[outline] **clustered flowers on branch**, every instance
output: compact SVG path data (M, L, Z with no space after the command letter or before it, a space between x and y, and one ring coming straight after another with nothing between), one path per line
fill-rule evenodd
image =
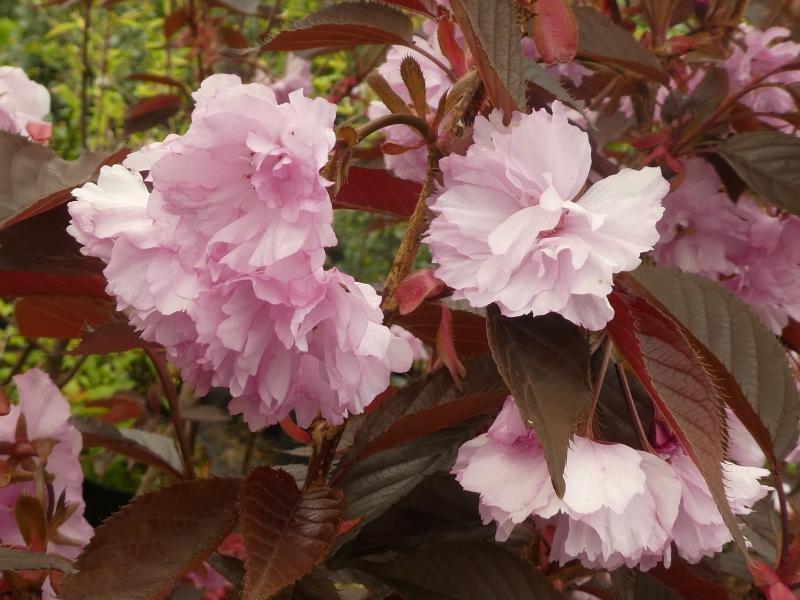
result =
M105 260L108 289L145 339L161 343L187 380L201 393L213 386L228 387L234 397L229 409L242 414L253 430L280 421L293 410L300 425L308 426L317 414L337 424L348 414L358 413L389 384L389 373L407 371L413 357L408 343L383 326L380 299L374 289L337 270L324 270L325 248L336 244L326 181L318 174L334 144L335 106L323 99L308 99L300 90L290 93L286 103L279 103L269 86L242 83L237 76L217 75L207 78L196 93L191 126L183 136L171 136L128 157L123 165L103 168L97 183L74 190L76 200L69 205L72 220L69 230L89 254Z

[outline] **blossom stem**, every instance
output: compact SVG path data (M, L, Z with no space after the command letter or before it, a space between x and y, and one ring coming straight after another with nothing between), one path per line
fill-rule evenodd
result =
M192 459L192 455L186 434L182 417L180 402L174 382L168 372L166 362L158 350L150 349L144 349L156 370L159 381L170 406L170 413L184 465L184 474L189 478L194 478L195 474Z
M312 455L309 462L304 488L305 490L324 483L333 461L335 451L344 429L344 425L331 425L321 418L311 425L310 433L312 440Z
M643 448L649 452L655 454L655 451L649 441L646 434L634 401L627 378L625 374L623 365L620 363L615 363L615 369L627 404L628 410L633 420L636 431Z
M417 116L409 114L401 114L397 113L383 116L368 122L357 130L358 140L360 142L370 135L386 127L396 125L404 125L415 129L427 143L433 144L436 140L428 125L425 120Z
M603 352L599 369L594 384L592 403L588 415L586 422L586 436L594 440L595 425L596 423L596 412L600 394L603 386L605 377L612 353L613 349L613 343L608 335L603 343Z
M439 172L438 163L440 155L439 151L433 143L428 144L428 168L425 180L416 205L410 219L385 283L382 294L383 298L382 305L384 312L393 312L397 307L397 303L394 298L394 294L400 282L408 275L419 248L421 235L426 225L428 210L426 200L433 191L435 181Z

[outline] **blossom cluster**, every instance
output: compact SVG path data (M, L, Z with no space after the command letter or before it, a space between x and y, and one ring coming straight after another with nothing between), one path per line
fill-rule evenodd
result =
M407 370L413 361L410 346L381 323L380 299L374 289L337 270L324 270L325 248L337 243L332 227L332 206L320 170L334 144L335 106L323 99L309 99L298 89L280 104L271 88L260 84L243 85L237 76L217 75L207 78L196 93L191 126L183 136L172 135L129 156L123 164L104 168L96 183L74 190L69 231L83 246L83 252L106 261L107 288L145 339L162 344L187 381L203 394L211 385L231 389L230 411L242 414L253 430L280 421L293 410L301 426L307 426L319 413L331 422L340 422L349 413L358 413L388 385L390 372Z
M47 89L40 84L29 79L26 73L21 68L10 66L0 66L0 130L22 135L38 142L46 143L50 139L52 127L50 123L43 121L44 117L50 112L50 95Z
M663 212L661 201L670 188L658 168L624 169L583 191L591 166L591 151L587 134L568 122L564 106L554 101L551 114L544 109L528 114L515 113L509 125L504 125L499 110L475 120L472 144L464 155L452 154L439 161L445 185L429 204L434 216L425 240L439 266L435 275L455 290L454 296L480 308L494 302L506 316L535 315L557 312L574 323L592 330L601 330L614 314L607 297L611 291L613 273L634 269L640 262L640 253L650 250L658 240L656 225Z
M52 513L46 548L32 548L75 559L94 531L84 517L85 506L82 495L83 474L79 459L82 442L81 433L69 422L70 405L46 374L38 369L32 369L14 378L20 401L10 406L9 413L0 416L0 462L6 475L13 476L13 482L0 486L0 544L22 547L28 546L15 516L14 506L22 495L38 497L46 513L50 503L58 503L50 507ZM45 489L42 499L37 488L37 472L41 466L48 480L52 495ZM42 587L45 600L57 598L48 579ZM0 576L0 593L4 584Z
M691 563L720 551L731 538L703 477L691 459L662 423L656 423L657 433L653 442L656 454L618 444L602 443L576 436L571 441L564 473L566 493L559 499L553 488L541 446L536 434L525 426L515 402L510 396L489 431L461 446L453 471L457 479L465 489L480 494L480 513L485 523L497 522L497 540L506 540L515 526L533 515L539 526L554 526L550 559L561 564L577 559L586 567L614 569L624 565L647 570L662 562L669 567L673 545L678 554ZM751 512L753 505L770 491L758 480L769 473L766 469L725 461L722 466L727 497L734 514L745 515ZM746 431L741 428L733 433L743 434L740 445L750 446Z
M653 254L659 263L717 280L752 306L774 332L779 334L791 318L800 320L800 220L797 216L779 213L773 208L763 207L745 193L735 204L722 189L722 183L714 168L703 159L693 158L685 162L685 176L682 184L664 199L665 213L658 226L661 238Z

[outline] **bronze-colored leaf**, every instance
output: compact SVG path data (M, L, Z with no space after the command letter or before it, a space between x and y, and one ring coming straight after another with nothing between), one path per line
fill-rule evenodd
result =
M201 564L214 550L237 523L236 501L241 483L239 479L221 479L213 478L187 481L136 498L96 529L92 539L76 562L78 573L67 577L61 592L61 600L150 600L166 594L185 573Z
M318 487L303 491L299 490L292 476L284 471L262 466L251 471L243 483L239 500L239 508L241 527L247 553L243 595L243 600L267 600L308 573L325 558L341 523L343 506L341 495L328 487Z

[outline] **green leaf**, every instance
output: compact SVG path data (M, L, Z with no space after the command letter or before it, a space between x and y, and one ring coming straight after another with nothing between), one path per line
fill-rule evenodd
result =
M451 6L475 61L490 100L509 117L512 110L524 110L526 106L522 68L522 59L520 39L520 29L516 20L516 10L513 0L453 0Z
M731 407L754 435L769 457L773 450L779 459L783 457L795 446L799 435L800 403L794 377L783 347L748 305L719 284L702 277L663 268L643 265L632 274L632 278L650 294L710 352L733 378L737 389L726 386L734 397L728 399ZM742 411L746 402L755 414L749 416ZM747 401L738 404L736 396L742 394Z
M755 192L784 209L795 214L800 214L800 140L796 136L772 131L757 131L737 134L724 141L715 148L715 152L725 159L751 188Z
M389 582L397 582L402 586L409 585L429 593L418 597L429 598L433 597L451 600L555 600L561 597L544 575L540 573L534 565L523 560L497 545L489 542L462 542L436 545L425 548L413 554L401 556L389 562L375 563L359 563L361 568Z
M588 59L606 65L610 64L631 72L642 75L667 86L669 78L659 61L634 38L631 34L614 23L595 9L588 7L577 7L574 12L578 22L579 40L578 57Z
M512 318L502 316L497 306L493 305L488 308L488 335L493 357L503 378L510 389L527 425L535 430L541 442L554 488L560 498L564 494L565 484L563 475L569 443L577 425L585 416L592 401L592 389L589 377L590 352L585 336L579 328L555 313L537 317L527 316Z
M76 562L78 573L67 577L61 592L61 600L149 600L167 593L185 573L201 564L233 528L236 522L236 502L240 486L240 480L215 478L181 482L171 487L136 498L96 529L92 539Z
M387 44L410 45L413 37L413 25L411 19L404 13L390 6L374 3L348 1L326 6L292 23L284 30L262 45L261 51L288 50L292 51L315 48L350 48L357 45L368 44Z
M338 493L328 487L317 487L302 491L298 489L293 477L284 471L264 466L252 469L242 484L239 502L240 522L246 550L244 586L242 600L266 600L308 573L326 557L342 519L342 499Z

